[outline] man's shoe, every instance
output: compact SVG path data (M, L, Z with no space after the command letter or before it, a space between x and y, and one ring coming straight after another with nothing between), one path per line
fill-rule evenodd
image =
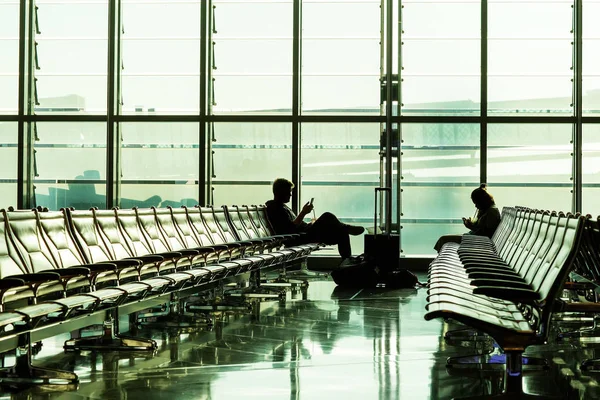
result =
M357 265L361 263L361 260L357 257L355 257L351 256L351 257L343 259L341 263L339 264L339 268L342 268Z
M346 226L347 233L354 236L361 235L365 230L365 228L361 226L347 225Z

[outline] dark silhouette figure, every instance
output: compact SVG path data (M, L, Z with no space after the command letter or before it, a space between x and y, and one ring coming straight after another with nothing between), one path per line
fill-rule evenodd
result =
M300 233L306 233L298 240L297 244L313 242L319 242L331 245L338 245L338 250L343 261L351 258L351 249L349 235L359 235L364 232L364 228L360 226L355 226L342 223L335 215L329 212L324 213L317 219L309 223L304 222L304 217L310 213L313 209L313 205L309 202L304 205L300 213L296 216L294 212L286 205L290 200L294 184L287 179L279 178L274 181L273 186L273 191L274 199L266 202L267 210L267 214L270 222L277 234Z
M487 186L484 182L480 187L472 191L471 195L471 199L476 208L476 213L474 218L461 218L466 228L470 230L468 234L478 235L492 237L501 220L501 216L493 197L487 190ZM434 249L439 252L441 248L444 244L449 242L460 243L462 235L443 235L435 244Z

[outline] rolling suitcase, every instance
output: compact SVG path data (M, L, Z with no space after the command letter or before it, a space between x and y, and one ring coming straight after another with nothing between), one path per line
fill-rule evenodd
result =
M377 200L379 192L383 192L388 196L388 201L391 201L391 188L385 187L375 188L375 198L374 229L373 234L364 234L364 252L367 263L378 268L379 271L383 273L394 271L398 269L400 252L399 243L399 234L391 234L391 227L385 226L385 230L380 235L377 230Z

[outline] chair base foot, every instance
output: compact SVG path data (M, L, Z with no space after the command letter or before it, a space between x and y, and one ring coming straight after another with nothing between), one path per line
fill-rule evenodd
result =
M164 329L174 329L197 328L209 324L209 322L206 318L202 318L197 315L173 314L155 317L139 318L136 324L139 327L157 328Z
M82 338L72 339L65 341L64 348L65 351L78 351L82 350L103 351L156 351L158 347L156 342L151 339L137 338L117 335L113 337L97 336Z
M449 357L447 360L447 368L476 368L491 365L506 365L506 355L501 353L491 353L489 354L480 354L463 356ZM543 369L549 369L549 363L545 358L522 356L522 365L541 367Z
M47 391L53 391L60 388L62 390L76 390L79 381L77 375L73 372L36 367L30 365L23 368L12 367L0 370L0 386L7 387L13 387L17 388L30 387L33 385L40 386L48 386Z
M504 400L502 399L511 400L525 400L529 399L542 400L557 400L564 399L564 396L556 395L558 396L529 394L521 392L522 393L513 393L505 392L500 394L492 395L480 395L476 396L460 397L454 398L454 400L480 400L485 399Z
M558 342L565 341L584 339L586 339L586 342L591 342L600 335L600 326L589 326L580 329L571 331L563 332L558 332L556 339ZM598 341L595 342L598 343Z

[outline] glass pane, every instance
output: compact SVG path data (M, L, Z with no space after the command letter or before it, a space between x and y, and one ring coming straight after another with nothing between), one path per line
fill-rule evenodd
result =
M268 182L248 184L240 183L232 184L228 182L220 182L214 182L213 200L212 203L217 206L226 205L262 205L272 198L272 182Z
M403 2L402 17L403 34L402 39L402 113L413 115L454 115L479 114L480 90L480 23L481 17L479 1L465 1L455 2L443 1L423 2L410 1Z
M106 113L107 101L107 41L108 1L81 2L46 0L38 0L38 22L41 33L36 35L38 67L36 73L39 104L36 108L36 113L53 113L70 114L82 112L96 114Z
M572 145L570 144L572 136L572 124L495 124L488 127L488 183L499 207L520 205L542 209L571 211L572 196L571 192L572 186Z
M583 182L582 213L591 213L594 217L599 214L600 206L600 125L590 124L583 126L583 178Z
M0 203L4 209L9 206L17 206L17 180L18 154L17 150L18 132L18 127L16 122L0 122Z
M461 218L473 216L474 208L470 198L470 192L479 185L480 173L480 124L402 124L402 187L402 249L405 255L434 254L433 246L441 235L465 232ZM413 240L407 236L413 236L412 232L417 232L419 240Z
M197 114L199 110L200 88L200 2L172 2L168 1L148 2L141 2L137 0L123 0L123 19L125 28L122 38L123 69L122 73L123 113L128 114L146 112L160 114Z
M18 50L19 36L19 1L5 0L0 3L0 114L16 114L18 109L18 88L19 54Z
M215 32L213 36L214 59L213 63L214 89L214 99L213 110L215 114L252 112L252 114L291 114L292 98L292 78L293 42L292 38L293 16L293 1L257 1L233 2L225 0L214 0L214 16Z
M272 198L271 183L278 177L290 178L292 172L291 129L291 124L283 123L214 123L214 140L213 144L214 158L214 181L215 187L213 204L217 205L228 204L262 204Z
M381 22L380 1L348 1L326 2L311 0L304 0L302 8L302 108L306 114L323 113L332 114L379 113L380 39Z
M450 221L440 221L433 223L425 223L421 221L414 222L410 220L406 220L402 222L401 239L401 244L404 254L411 256L434 256L436 252L433 247L440 236L448 234L465 234L466 228L460 223L456 223L454 220ZM460 199L462 203L470 202L470 189L463 194ZM425 241L423 238L427 238Z
M120 205L122 208L155 206L159 207L187 205L192 206L198 204L199 186L199 160L200 150L198 145L199 127L198 123L181 123L177 122L153 123L121 123L122 143L122 177Z
M583 73L583 112L596 115L600 114L600 26L597 22L597 16L600 15L600 3L596 0L583 0Z
M47 207L52 210L56 210L62 207L73 207L77 209L87 209L91 207L106 208L106 123L54 122L38 122L37 127L37 137L40 139L35 142L35 162L36 176L34 180L36 201L37 205Z
M315 217L325 212L332 212L343 222L366 226L373 226L374 200L373 188L379 186L380 165L379 160L379 147L380 125L375 123L304 123L302 127L301 155L302 193L301 203L305 203L314 197ZM354 254L363 253L363 238L351 238ZM330 254L337 254L337 250L333 247Z
M488 110L490 114L506 114L557 115L572 114L573 71L572 66L573 53L572 12L572 1L561 0L552 2L533 1L515 2L508 2L500 0L490 0L488 8L489 15L488 68Z

